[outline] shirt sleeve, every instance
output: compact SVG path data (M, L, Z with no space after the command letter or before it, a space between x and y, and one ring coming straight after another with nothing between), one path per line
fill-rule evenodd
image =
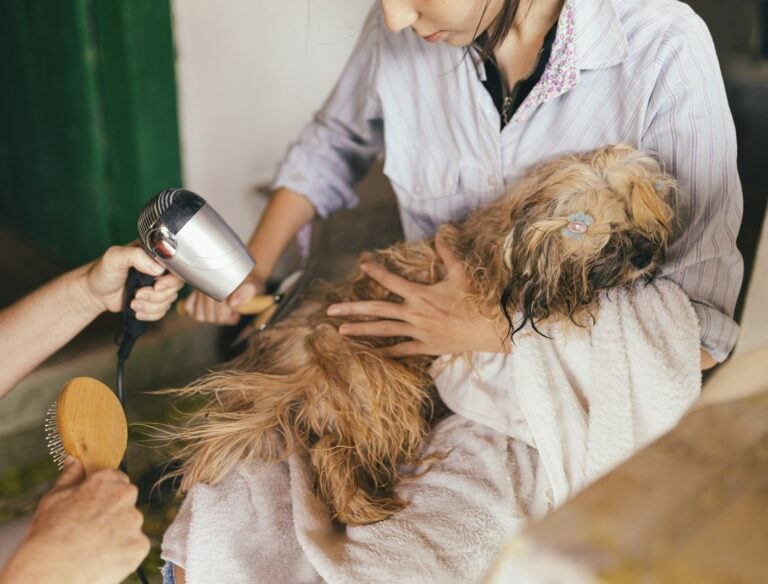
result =
M739 327L732 317L743 277L743 260L735 244L743 210L743 196L737 168L735 131L713 42L706 26L698 16L692 13L674 20L661 43L656 61L659 72L656 85L651 93L642 147L658 152L667 170L677 177L682 200L687 206L685 231L670 248L663 275L678 283L690 297L700 322L702 346L718 361L726 359L737 339Z
M382 25L379 9L375 6L368 18L357 44L337 84L322 108L302 131L297 141L290 146L278 169L272 184L272 188L286 187L308 198L320 216L326 216L336 210L353 206L358 202L353 186L364 177L373 161L383 150L383 129L381 107L375 88L375 80L378 62L378 42Z

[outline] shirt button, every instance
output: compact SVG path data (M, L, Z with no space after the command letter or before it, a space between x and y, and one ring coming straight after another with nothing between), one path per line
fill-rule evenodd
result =
M492 186L497 186L498 182L498 180L496 176L494 175L489 175L488 180L488 184Z

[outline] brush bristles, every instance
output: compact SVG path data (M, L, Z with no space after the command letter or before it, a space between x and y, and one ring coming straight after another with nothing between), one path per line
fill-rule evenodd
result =
M68 455L64 448L58 427L57 410L57 402L54 402L46 411L44 426L47 447L57 467L61 470L63 467L64 461Z

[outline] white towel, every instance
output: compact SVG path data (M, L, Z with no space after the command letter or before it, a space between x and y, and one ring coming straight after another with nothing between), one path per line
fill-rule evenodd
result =
M292 582L369 583L386 582L469 582L479 580L504 539L570 496L672 426L699 394L700 384L698 326L691 304L676 284L660 282L631 291L617 291L602 302L598 321L592 328L574 333L548 329L553 339L527 334L508 356L477 354L470 359L443 360L436 368L436 382L444 398L459 414L442 421L433 432L428 451L448 453L442 463L419 479L398 488L411 505L387 521L363 527L334 528L323 505L314 497L306 459L296 454L287 463L239 468L216 487L194 486L163 542L163 557L186 569L187 583Z
M240 468L215 487L196 485L190 492L176 520L164 536L162 557L185 569L187 583L305 583L314 582L351 583L452 583L477 581L482 575L505 539L520 530L534 516L542 516L550 509L541 487L545 482L536 451L487 427L453 415L436 426L429 450L448 453L439 465L417 481L401 485L399 492L412 503L392 518L372 525L340 529L331 525L326 509L313 494L306 459L293 455L286 464L257 464L251 469Z
M569 325L539 327L550 339L527 330L519 336L510 354L474 354L471 360L443 357L433 365L433 374L441 397L453 411L538 448L558 504L629 457L633 453L672 427L700 394L701 386L699 335L698 320L687 296L674 282L659 280L627 290L613 290L602 298L595 325L585 330Z

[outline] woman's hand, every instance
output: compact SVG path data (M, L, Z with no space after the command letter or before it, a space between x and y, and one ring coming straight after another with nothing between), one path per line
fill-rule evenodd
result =
M264 292L266 287L264 280L252 273L225 301L219 302L196 290L191 293L184 303L184 309L187 315L200 322L234 325L239 321L240 315L236 309L250 300L255 296Z
M89 265L83 275L84 298L89 298L98 313L104 311L119 312L122 308L124 286L128 275L128 270L132 267L146 274L159 276L152 287L147 286L137 290L131 306L139 320L154 321L161 319L176 299L183 282L172 274L161 275L165 269L147 255L141 248L135 245L109 247L103 256Z
M436 250L446 269L446 277L436 284L426 285L410 282L378 265L364 264L361 269L388 290L405 299L402 303L379 301L362 301L333 304L328 309L327 314L331 316L370 316L380 318L376 321L347 323L340 327L341 334L353 336L394 337L401 336L413 339L380 350L385 356L396 357L412 355L438 355L469 352L507 352L508 344L506 340L507 326L503 321L493 322L482 316L476 308L463 299L470 288L462 260L449 249L438 235L436 239Z
M81 463L70 457L65 462L64 469L51 490L41 500L31 522L26 538L0 575L0 582L28 582L45 583L72 582L111 583L121 581L137 568L150 549L150 542L140 529L144 518L135 506L138 491L123 473L115 470L103 470L86 477Z

